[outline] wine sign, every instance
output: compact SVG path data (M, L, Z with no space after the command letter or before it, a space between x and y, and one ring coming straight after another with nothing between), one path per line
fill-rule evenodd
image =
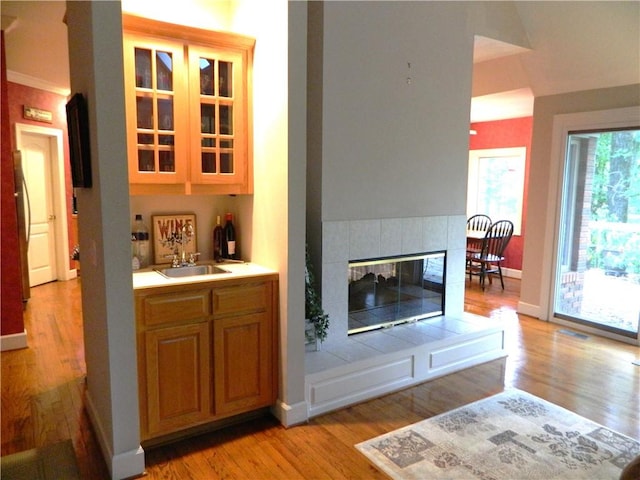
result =
M154 258L156 264L171 263L173 254L180 255L183 241L184 243L184 250L187 254L196 252L196 214L189 214L175 213L177 214L157 215L152 216L153 246L154 244Z

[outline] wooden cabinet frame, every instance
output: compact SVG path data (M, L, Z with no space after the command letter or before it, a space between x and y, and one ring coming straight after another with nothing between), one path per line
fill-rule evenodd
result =
M142 440L148 440L169 435L229 417L272 405L276 402L278 390L278 352L277 305L278 289L277 274L263 276L135 290L136 322L138 354L139 400Z
M252 70L254 39L236 34L212 31L167 23L129 15L123 15L126 108L127 114L127 135L130 191L131 195L142 194L248 194L253 193ZM152 171L141 171L138 162L138 126L136 96L164 94L151 90L136 88L133 52L135 46L172 52L175 59L173 100L174 104L175 172ZM202 150L200 101L209 101L200 95L198 58L200 54L217 56L234 64L233 86L233 98L228 101L233 104L233 134L226 137L216 146L219 163L220 150L232 152L233 172L203 172L201 154ZM168 147L156 146L155 149ZM152 129L149 133L158 133Z

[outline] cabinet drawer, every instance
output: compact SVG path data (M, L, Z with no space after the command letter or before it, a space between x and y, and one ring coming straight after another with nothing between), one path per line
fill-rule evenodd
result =
M252 283L244 285L236 285L229 287L217 288L213 290L213 300L214 314L216 317L233 314L265 311L269 305L270 299L270 284L263 282L261 283Z
M146 297L142 300L142 318L146 326L152 326L171 322L201 319L211 314L211 289L200 290L172 293L161 295L153 295Z

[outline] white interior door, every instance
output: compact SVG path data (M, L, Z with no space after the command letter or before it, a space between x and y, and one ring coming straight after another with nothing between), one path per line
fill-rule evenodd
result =
M30 287L49 282L57 279L55 239L56 217L54 208L51 175L52 160L51 141L49 136L39 134L23 132L21 144L23 171L30 200L30 215L27 211L26 223L29 233L29 243L28 254Z

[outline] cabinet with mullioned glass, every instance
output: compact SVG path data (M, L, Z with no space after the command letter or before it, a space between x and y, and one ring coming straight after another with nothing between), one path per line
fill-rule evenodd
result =
M123 21L124 28L124 61L130 194L172 193L195 194L240 194L252 192L251 126L249 116L250 94L250 75L254 40L247 37L174 25L136 17L124 16Z
M187 178L187 166L181 157L187 149L188 143L187 117L185 109L188 99L187 85L180 67L184 62L184 51L181 45L170 42L130 35L124 37L125 80L127 121L127 134L129 165L129 183L134 184L149 184L172 185L177 189L184 185Z
M215 49L191 45L188 50L190 106L190 123L197 127L198 135L192 129L191 140L191 180L194 193L209 185L239 186L247 183L248 134L246 81L245 61L241 52L219 48Z

